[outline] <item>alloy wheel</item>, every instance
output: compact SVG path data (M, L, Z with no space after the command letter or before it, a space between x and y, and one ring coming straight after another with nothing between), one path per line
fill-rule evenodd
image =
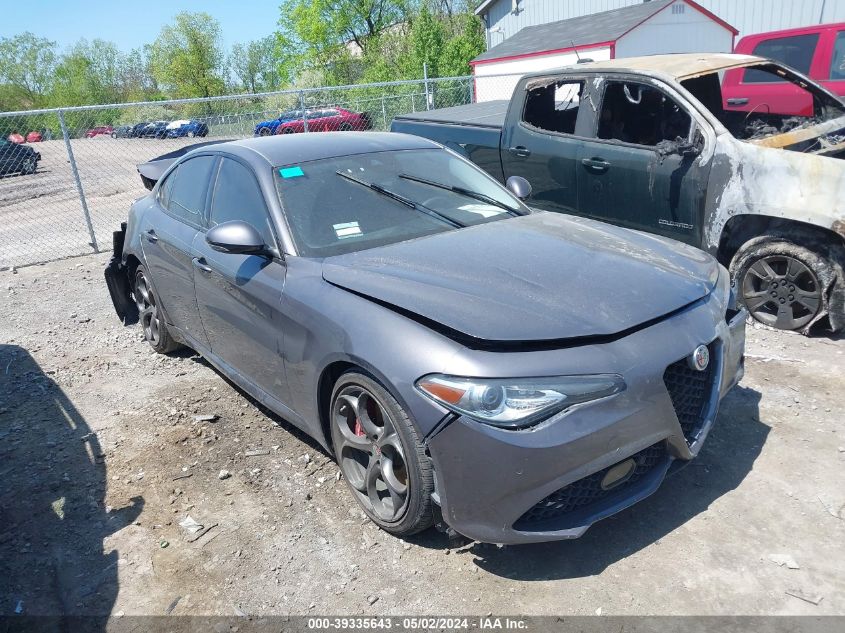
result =
M409 478L403 446L391 416L375 396L363 387L351 384L337 394L332 407L332 422L339 433L334 434L335 451L342 472L364 507L383 522L392 523L399 521L407 509L409 497Z
M155 296L148 279L143 271L139 271L136 275L136 280L134 296L145 338L149 342L155 347L159 344L161 333L161 325L159 312Z
M742 296L744 304L754 318L767 325L781 329L790 330L798 329L810 323L817 314L822 305L822 290L817 278L811 269L798 259L784 255L769 255L758 260L748 269L742 281Z

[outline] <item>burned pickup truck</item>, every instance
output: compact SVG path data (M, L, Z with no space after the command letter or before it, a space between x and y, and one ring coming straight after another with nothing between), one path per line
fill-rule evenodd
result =
M420 135L437 141L467 157L504 183L510 176L522 176L532 183L531 205L543 209L581 215L678 239L706 250L731 269L741 299L757 321L777 328L807 332L816 323L825 322L834 330L845 329L845 165L837 159L845 157L845 106L836 96L795 71L766 59L744 55L680 54L621 59L584 64L521 78L510 101L494 101L400 116L393 121L392 130ZM783 102L761 103L749 113L738 98L723 100L720 81L725 71L737 68L753 69L754 82L787 83L789 91Z

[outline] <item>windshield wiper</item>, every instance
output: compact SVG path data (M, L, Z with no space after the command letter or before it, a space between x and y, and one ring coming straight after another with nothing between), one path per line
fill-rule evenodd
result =
M338 170L335 173L345 179L370 189L378 193L394 200L408 207L447 223L456 228L464 228L465 225L445 215L421 205L402 195L389 190L377 184L362 180Z
M523 215L519 210L509 206L505 203L485 194L461 187L453 185L449 185L407 174L399 174L398 177L404 179L442 189L492 205L502 209L513 215Z

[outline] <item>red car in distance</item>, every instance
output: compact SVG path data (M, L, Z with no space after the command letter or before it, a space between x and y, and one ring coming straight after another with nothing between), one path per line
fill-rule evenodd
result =
M6 138L9 142L17 144L22 144L26 142L24 136L16 132L11 134Z
M283 134L304 132L306 123L308 132L337 131L362 131L372 129L372 123L367 113L356 113L339 107L306 109L305 119L286 120L280 123L276 129L275 134Z
M99 135L104 135L111 136L112 132L114 131L112 126L99 126L90 129L85 132L84 137L87 138L93 138Z
M744 37L737 43L734 52L770 58L787 65L817 82L838 96L845 96L845 23L834 23L755 34ZM753 69L733 69L725 72L722 84L722 93L726 110L775 114L793 116L812 116L814 108L810 94L788 81L780 80L769 73Z

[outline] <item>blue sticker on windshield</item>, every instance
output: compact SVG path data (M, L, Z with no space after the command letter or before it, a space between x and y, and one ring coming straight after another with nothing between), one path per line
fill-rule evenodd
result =
M291 167L283 168L279 169L279 173L282 178L292 178L297 177L304 176L304 173L300 166Z

